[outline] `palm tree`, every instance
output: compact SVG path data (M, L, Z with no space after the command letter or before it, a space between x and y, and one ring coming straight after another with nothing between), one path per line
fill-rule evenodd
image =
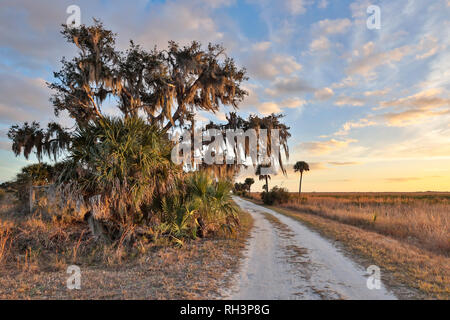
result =
M209 230L217 230L224 227L230 231L240 222L237 215L237 209L232 200L230 192L233 186L230 180L222 179L218 179L218 181L212 181L210 173L203 171L199 171L190 175L187 180L187 184L189 199L194 205L198 214L197 220L199 225L202 236Z
M255 182L253 178L246 178L244 182L244 183L248 189L249 193L251 189L251 185L255 183L253 182Z
M138 117L120 118L106 118L90 122L86 127L79 127L75 130L63 171L59 178L59 185L69 185L73 187L73 191L87 199L95 195L100 195L102 202L114 220L124 223L143 221L147 213L143 210L146 204L151 203L154 198L171 192L176 188L176 182L182 170L171 161L171 150L173 145L165 136L164 132L156 126L148 124L144 119Z
M255 174L259 176L259 180L265 180L266 183L265 184L263 187L265 187L266 191L266 192L270 192L269 191L268 179L272 179L271 178L269 174L262 174L261 169L262 168L267 168L270 166L268 165L260 165L262 164L258 165L256 169Z
M296 172L300 172L300 177L299 190L299 194L301 194L301 189L303 172L308 171L310 170L309 165L309 164L304 161L298 161L294 166L294 171Z

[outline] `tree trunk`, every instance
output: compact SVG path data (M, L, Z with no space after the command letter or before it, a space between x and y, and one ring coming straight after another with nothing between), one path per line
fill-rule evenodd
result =
M91 211L89 211L89 212L85 214L84 219L88 224L89 227L92 234L95 239L103 241L109 244L110 240L108 237L107 232L104 227L103 225L100 221L96 220Z
M299 191L299 196L301 194L301 190L302 180L302 172L300 176Z
M33 186L34 185L31 185L29 191L29 210L30 214L33 213L35 197L35 192Z

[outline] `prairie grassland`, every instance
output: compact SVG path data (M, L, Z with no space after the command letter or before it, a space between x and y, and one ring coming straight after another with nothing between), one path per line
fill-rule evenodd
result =
M288 202L269 207L274 210L298 220L327 237L342 244L364 266L375 264L388 272L383 278L400 298L450 299L450 193L305 193L300 197L296 194L291 194ZM252 193L250 197L260 203L260 194ZM410 288L417 292L411 296L408 291L401 288Z
M450 254L450 193L426 193L305 193L300 196L296 194L291 194L289 201L279 206L316 215L368 230L383 234L433 252L447 256ZM251 196L258 199L259 195L255 193Z

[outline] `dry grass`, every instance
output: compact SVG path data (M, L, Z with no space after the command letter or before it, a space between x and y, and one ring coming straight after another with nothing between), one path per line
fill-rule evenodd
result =
M421 298L450 299L450 262L448 242L449 228L449 194L422 194L306 194L303 201L296 196L287 204L267 207L299 220L329 238L340 243L365 266L373 264L380 266L385 272L384 279L400 298ZM418 293L411 295L405 288L413 288ZM374 211L381 213L381 219L378 213L374 219ZM258 199L257 195L253 194L253 199ZM257 204L263 204L258 200Z
M4 263L9 255L11 243L11 224L5 221L5 222L0 221L0 266Z
M22 217L16 214L8 208L0 212L0 299L164 299L197 299L217 297L220 287L227 285L228 273L237 270L240 256L251 225L251 216L241 211L240 216L242 222L240 230L232 235L219 235L214 238L186 241L182 248L175 247L167 238L161 237L155 242L145 239L140 239L132 244L121 241L111 245L102 244L94 240L87 225L81 218L66 219L45 219L35 216ZM75 264L81 268L82 276L82 290L68 290L66 286L67 274L67 266Z
M307 193L300 197L296 194L291 194L290 202L280 205L283 207L309 213L382 234L439 254L450 256L450 193ZM257 194L252 194L253 198L258 198Z

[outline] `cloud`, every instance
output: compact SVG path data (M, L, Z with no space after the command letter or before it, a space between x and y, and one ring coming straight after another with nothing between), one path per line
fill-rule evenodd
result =
M248 70L250 75L256 78L273 80L276 76L283 75L288 75L302 69L302 65L297 62L294 57L287 55L273 53L264 48L267 44L259 44L256 49L251 52L244 60L244 64Z
M241 109L255 109L262 114L268 114L281 112L283 108L287 108L294 109L303 107L307 101L298 97L294 97L286 98L280 101L261 101L257 92L260 88L259 86L252 84L247 84L242 87L250 94L244 99L244 101L240 106Z
M315 0L281 0L277 1L267 0L248 0L245 2L249 2L260 6L261 10L261 14L267 18L271 23L274 18L279 18L279 16L295 16L301 15L307 12L307 7L313 4Z
M342 183L355 181L351 179L335 179L333 180L328 180L331 182L337 182Z
M256 107L259 112L265 115L267 115L273 113L277 113L281 112L281 108L280 107L277 103L273 102L263 102L256 106Z
M309 162L308 165L309 163L310 170L324 170L329 169L328 167L323 164L325 163L319 162Z
M438 116L446 115L450 114L450 98L441 96L446 92L441 88L430 88L409 96L402 98L395 99L387 101L382 101L376 110L386 108L403 109L399 112L389 112L382 115L383 118L387 120L388 124L392 126L404 126L417 123L427 118Z
M351 22L349 19L345 18L343 19L336 19L332 20L326 19L320 21L314 24L312 27L314 31L323 35L341 34L347 32L350 26L351 26Z
M334 94L333 90L330 88L326 87L315 91L314 95L316 99L321 100L327 100L331 98Z
M278 96L286 94L310 92L315 90L305 81L297 76L291 76L293 77L278 78L273 82L271 84L269 88L265 89L265 93L266 93L272 96Z
M313 40L310 45L310 47L309 47L311 52L323 51L328 50L331 46L331 44L329 40L324 36L322 36L318 38Z
M231 5L236 2L234 1L236 0L200 0L200 1L197 0L197 2L200 2L201 5L205 5L211 7L211 8L215 8L226 7Z
M261 114L266 115L273 113L277 113L281 112L284 107L286 108L295 109L301 108L306 102L305 100L297 98L288 98L278 103L273 101L263 102L256 104L255 107Z
M226 114L223 112L217 112L216 114L215 112L215 117L220 121L227 121Z
M190 43L193 39L205 42L216 42L225 43L229 50L231 38L226 38L225 34L219 30L215 20L211 14L216 5L226 4L226 2L217 2L211 6L206 3L208 2L200 1L187 2L183 1L171 1L164 3L151 3L146 11L144 2L142 7L133 9L148 13L140 15L137 11L133 16L137 19L132 23L127 22L128 26L123 24L119 26L119 30L127 30L129 35L138 43L154 46L165 47L169 40L174 40L184 45ZM125 10L129 13L129 8Z
M398 132L407 132L405 137L390 136L388 140L383 140L379 148L373 148L365 155L371 159L394 160L414 159L421 161L431 159L450 159L450 129L447 125L450 120L450 116L435 118L433 122L428 122L422 123L407 131L404 129L394 129ZM436 126L436 122L440 123L440 126Z
M443 110L437 111L427 110L416 108L418 109L412 109L401 112L395 113L386 113L382 115L387 121L390 126L407 126L413 124L419 123L427 118L446 115L450 115L450 109Z
M326 0L320 0L317 5L318 8L323 9L327 8L328 4L328 1Z
M159 47L166 47L169 40L174 40L184 45L194 40L204 42L223 43L229 50L236 41L235 34L220 32L214 12L221 7L230 5L235 1L223 0L206 1L202 0L184 1L177 0L164 2L151 2L144 0L134 1L132 6L125 2L116 1L106 4L102 1L94 1L80 0L75 3L81 8L81 23L92 24L91 16L101 19L107 27L118 33L118 47L123 50L128 46L130 38L150 49L156 44ZM63 1L42 0L38 2L22 0L2 0L2 10L0 14L0 39L2 39L2 46L8 48L12 55L23 55L20 62L31 64L30 69L35 70L37 64L47 68L49 63L55 67L62 56L71 56L73 52L73 47L66 45L60 33L61 24L66 22L67 17L66 8L70 3Z
M405 57L415 53L415 59L420 60L425 59L438 53L440 48L446 48L440 45L438 39L428 34L422 37L417 45L404 45L384 52L376 49L378 46L372 41L367 42L360 48L353 51L353 55L349 60L349 64L347 70L347 74L351 75L356 74L362 75L366 77L373 75L374 70L383 65L391 65L391 66L400 61Z
M360 164L360 162L328 162L328 164L338 166L343 166L356 165Z
M244 104L241 108L253 108L257 110L260 114L267 115L273 113L278 113L282 111L282 108L296 109L300 109L307 103L306 100L295 97L296 98L288 98L283 100L279 102L273 101L269 101L261 102L254 91L251 89L246 89L249 91L251 99Z
M259 87L258 86L253 84L247 83L242 86L242 87L248 94L244 99L244 100L240 105L240 107L244 108L246 107L253 106L259 103L259 99L258 95L256 91Z
M295 109L296 108L300 108L304 106L307 102L306 100L298 98L289 98L280 102L280 105L283 107Z
M347 135L350 131L351 129L356 128L361 128L371 126L373 126L377 124L377 122L370 120L367 118L363 118L356 121L349 121L343 124L342 128L333 135L335 135L339 136L340 135Z
M351 25L350 19L336 19L334 20L324 19L312 25L312 31L313 39L310 44L309 49L310 53L329 50L332 44L328 38L329 35L341 34L346 32Z
M271 46L271 42L269 41L265 41L263 42L259 42L252 45L252 49L256 51L264 51L268 50Z
M357 82L350 76L348 76L344 78L339 82L336 82L331 85L332 88L339 88L353 87L357 85Z
M406 45L384 52L377 52L375 49L375 44L372 42L368 42L359 50L354 51L356 57L352 58L347 69L347 73L350 75L357 74L365 76L370 76L374 70L380 66L393 64L395 62L399 62L406 56L410 54L414 51L412 46Z
M284 0L284 4L288 12L289 12L293 15L296 15L303 14L306 12L306 8L305 8L310 2L311 1L303 0Z
M350 9L352 13L352 17L355 18L360 19L364 19L364 21L367 17L367 12L366 14L367 8L371 3L367 0L361 0L360 2L356 1L350 4Z
M52 108L48 100L50 96L50 90L48 89L44 80L40 78L31 78L14 72L7 69L0 72L0 121L4 123L8 123L20 121L38 120L42 119L42 114L51 114Z
M351 97L343 96L341 95L336 99L335 104L339 106L349 105L354 106L362 106L366 103L365 102L363 99Z
M390 182L406 182L420 180L424 179L421 177L395 177L393 178L386 178L383 180Z
M388 101L384 101L380 103L380 108L391 107L411 107L423 109L427 109L440 107L445 106L450 106L450 98L443 98L438 96L445 92L442 88L429 88L431 89L424 90L416 94L401 98Z
M418 46L418 49L423 52L416 54L416 59L420 60L425 59L434 55L438 52L440 46L437 39L435 37L430 36L423 38L422 38Z
M62 38L59 33L60 25L65 22L67 5L60 1L56 2L49 0L43 0L38 2L22 0L2 0L2 9L0 12L0 35L2 51L0 53L1 60L7 60L9 64L17 68L35 71L38 69L43 70L47 64L55 65L59 61L60 57L68 53L67 48L61 45Z
M368 97L377 96L383 96L390 92L392 90L389 88L387 88L382 90L366 91L365 90L364 95Z
M334 139L329 139L331 140L323 141L305 142L300 144L300 148L310 152L314 154L325 154L347 147L350 143L357 142L357 140L353 139L338 140Z

